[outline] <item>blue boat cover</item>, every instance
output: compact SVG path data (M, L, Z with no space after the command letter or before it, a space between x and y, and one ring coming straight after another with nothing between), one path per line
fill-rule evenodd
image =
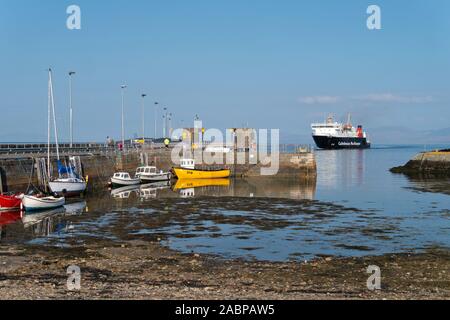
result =
M58 172L60 175L63 174L67 174L71 176L76 176L75 169L75 167L71 166L70 167L66 166L63 165L59 159L58 161Z

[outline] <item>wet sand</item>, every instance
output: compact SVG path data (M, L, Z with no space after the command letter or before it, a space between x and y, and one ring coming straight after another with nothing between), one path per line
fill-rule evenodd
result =
M0 299L284 299L450 299L450 253L446 250L433 249L421 254L399 254L360 258L341 258L323 257L307 262L268 262L233 260L226 260L209 255L183 254L164 248L156 238L155 241L128 240L119 245L104 241L66 249L37 246L0 246ZM366 284L369 275L365 272L370 264L381 267L382 289L378 291L368 291ZM81 269L81 289L77 291L67 291L67 270L68 265L78 265Z

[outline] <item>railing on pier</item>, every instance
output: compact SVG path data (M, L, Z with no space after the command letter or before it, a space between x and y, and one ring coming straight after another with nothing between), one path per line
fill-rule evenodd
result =
M293 144L280 144L280 153L290 153L295 154L306 153L310 153L314 151L314 149L311 145Z
M144 149L148 150L157 149L163 149L167 148L163 143L149 143L144 146L137 144L127 144L124 150L119 149L117 146L109 146L105 144L97 143L76 143L71 146L68 144L59 144L59 151L61 155L97 155L117 153L121 151L130 152L141 151ZM8 143L6 144L0 144L0 157L29 156L42 156L48 153L48 144L16 143ZM287 144L279 144L279 151L282 153L306 153L313 152L314 149L309 145ZM56 144L50 144L50 151L52 155L56 153ZM211 146L207 142L204 146L205 147ZM268 145L268 151L271 152L271 147ZM173 148L174 144L171 144L168 148Z
M23 143L21 144L0 144L0 155L37 155L46 154L48 151L48 144L31 144ZM78 144L73 144L72 147L68 144L59 144L59 150L61 154L71 153L72 154L87 154L91 153L95 154L109 152L116 150L114 147L109 147L104 144L92 143L80 143ZM56 144L50 144L50 153L56 153Z

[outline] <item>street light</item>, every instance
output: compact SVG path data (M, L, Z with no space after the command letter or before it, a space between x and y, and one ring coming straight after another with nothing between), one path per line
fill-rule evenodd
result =
M146 96L148 95L144 94L143 94L141 95L142 99L142 132L143 142L143 146L145 146L145 106L144 101Z
M157 107L159 104L160 103L156 102L154 104L154 140L158 139L157 138Z
M122 145L123 150L125 147L125 138L124 121L124 92L127 87L127 85L123 85L121 86L122 102L121 119L121 125Z
M171 113L169 113L168 124L168 130L169 138L171 138L172 134L172 118L173 114Z
M164 111L163 118L163 138L166 138L166 134L167 122L167 107L164 107L163 110Z
M69 71L69 96L70 120L70 148L74 147L73 146L73 115L72 96L72 76L76 74L77 73L73 71Z

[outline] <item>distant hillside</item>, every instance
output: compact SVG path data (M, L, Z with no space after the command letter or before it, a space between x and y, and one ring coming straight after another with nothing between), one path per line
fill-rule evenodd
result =
M392 144L424 144L422 143L431 144L450 144L450 128L446 128L433 130L426 130L420 131L402 127L381 127L370 129L369 136L373 143Z

